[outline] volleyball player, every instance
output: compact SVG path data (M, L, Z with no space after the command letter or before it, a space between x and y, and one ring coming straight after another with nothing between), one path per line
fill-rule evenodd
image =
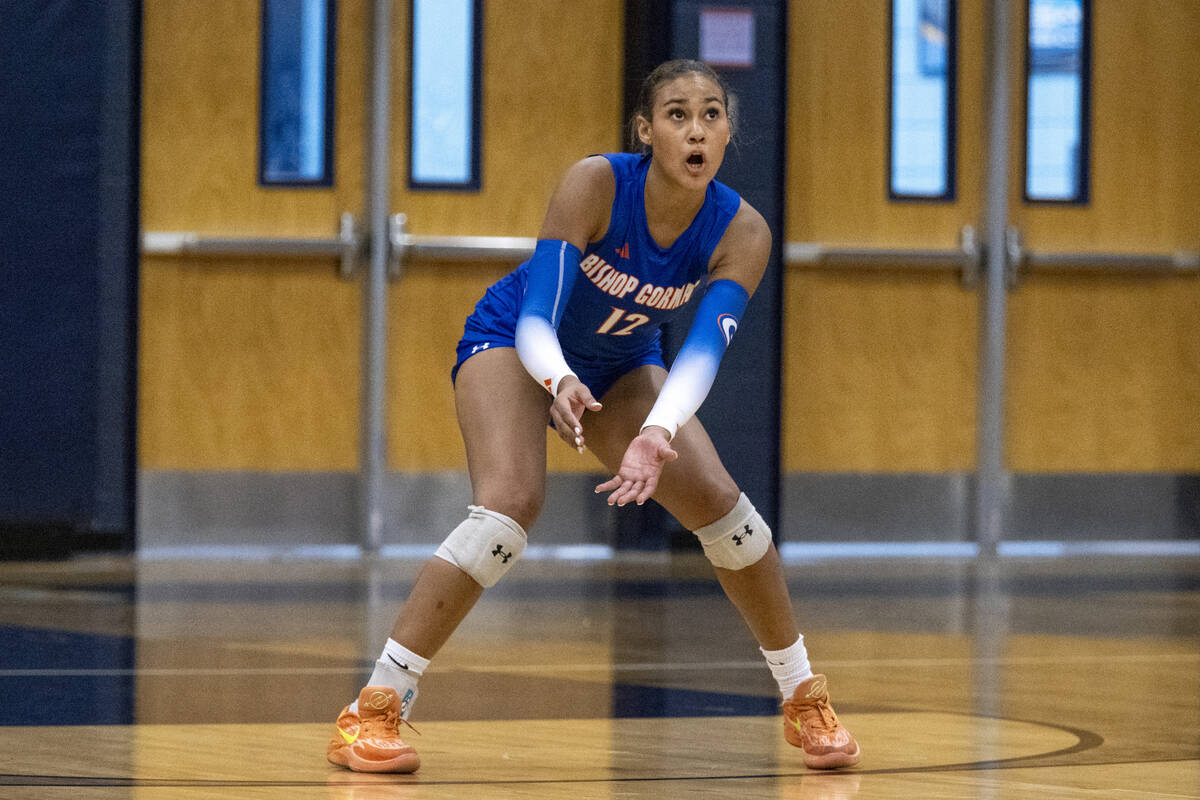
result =
M770 530L726 470L695 413L713 383L718 364L768 263L772 236L762 216L730 189L714 180L732 133L727 93L717 74L700 61L670 61L647 76L631 129L645 153L590 156L570 167L552 197L531 259L489 288L467 321L453 374L458 422L464 439L473 494L468 517L451 532L419 574L365 689L339 716L327 754L330 761L357 771L412 772L420 758L399 734L417 696L418 679L478 598L519 559L544 497L547 422L568 446L592 451L614 476L597 487L611 505L642 504L651 496L698 537L724 591L752 631L782 693L785 738L803 751L804 764L819 769L857 764L860 746L838 720L829 702L825 676L812 674ZM660 325L688 303L699 306L688 336L668 372L660 348Z

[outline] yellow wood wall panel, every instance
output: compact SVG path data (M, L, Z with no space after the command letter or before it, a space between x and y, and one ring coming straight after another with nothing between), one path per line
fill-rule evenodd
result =
M404 101L393 104L394 206L408 215L410 230L416 234L536 236L551 192L567 166L590 154L622 150L623 1L616 0L582 3L571 0L491 0L484 4L482 178L480 192L411 191L407 187L408 110ZM396 83L407 86L407 6L398 4Z
M956 115L958 168L957 198L951 202L894 201L887 198L889 51L887 5L873 0L798 0L789 4L790 16L786 234L787 241L817 241L822 243L918 247L954 247L963 224L975 224L980 212L982 134L980 92L984 75L979 54L984 36L981 13L976 4L959 4L959 101Z
M156 264L150 259L140 281L142 297L139 411L139 461L142 468L191 470L222 469L315 470L354 468L357 463L359 318L357 286L332 280L330 267L233 263Z
M1135 3L1118 0L1093 0L1091 198L1087 206L1056 206L1024 203L1013 209L1014 222L1020 226L1028 247L1045 250L1101 250L1132 252L1200 248L1200 78L1200 4L1191 0L1145 0ZM1014 196L1020 197L1022 159L1014 158ZM1024 100L1018 96L1016 109L1019 127ZM1013 140L1017 146L1023 141L1023 132Z
M941 471L970 469L974 461L977 329L976 295L945 274L818 272L793 267L786 272L783 365L783 467L785 471ZM888 98L889 51L887 5L869 0L799 0L790 4L786 240L906 248L956 248L961 226L978 222L980 203L981 102L983 21L977 4L959 4L958 178L956 200L945 202L890 201L887 196Z
M976 329L977 307L974 295L946 276L891 273L866 276L797 271L791 275L784 309L788 321L784 344L788 367L783 406L783 462L787 471L939 472L971 469L973 462L975 385L977 381L975 336L962 333Z
M511 265L447 264L428 264L409 266L402 281L389 288L388 360L388 434L390 467L403 471L466 469L465 453L457 425L450 371L454 363L456 343L462 334L464 321L489 284L506 274Z
M1011 468L1020 471L1197 471L1200 465L1200 283L1193 278L1158 279L1034 276L1025 278L1010 299L1007 449ZM1177 0L1148 0L1137 4L1111 0L1093 0L1093 36L1091 198L1086 207L1015 203L1013 217L1030 249L1041 251L1164 252L1200 250L1200 57L1200 3ZM1024 178L1014 171L1017 197Z
M141 465L150 468L345 469L356 464L359 373L358 285L338 282L330 265L295 271L295 265L209 261L202 269L191 259L151 258L143 264ZM147 5L144 24L143 229L188 230L211 235L330 236L342 211L362 208L366 8L361 0L339 2L335 186L327 189L270 189L257 186L259 5L232 0L198 3L167 0ZM534 235L555 182L569 164L589 153L620 149L622 4L617 0L593 4L499 0L485 4L483 190L477 193L407 191L405 178L407 143L407 3L394 3L393 150L393 209L407 212L414 233ZM457 468L463 464L447 374L464 318L486 286L504 270L477 264L465 269L417 268L389 291L392 338L389 365L391 467L399 469ZM280 418L309 444L284 449ZM307 335L333 324L339 329L328 340ZM258 384L239 375L262 371ZM264 297L277 301L266 311L258 305ZM288 296L295 302L290 309L276 302ZM196 305L206 311L180 316Z
M142 259L139 362L139 465L145 469L353 470L357 462L360 329L357 285L338 280L334 263L151 257ZM335 232L341 212L358 210L362 195L363 53L364 9L361 0L339 2L336 81L335 187L298 189L266 188L257 185L259 46L260 4L231 0L156 0L143 10L142 229L149 231L186 230L208 235L329 236Z
M1031 280L1012 296L1008 414L1009 424L1008 447L1010 468L1019 471L1200 471L1200 329L1195 322L1200 305L1200 280L1080 279L1063 277Z
M258 186L260 4L233 0L157 0L146 5L143 14L143 66L142 221L144 230L185 230L212 233L273 236L334 234L343 211L358 211L362 206L363 50L362 0L339 3L336 81L335 186L327 188L287 188Z
M1200 387L1193 342L1200 341L1200 318L1194 281L1061 280L1027 277L1011 296L1006 436L1009 467L1022 471L1195 469L1200 459L1194 411ZM936 326L938 338L961 343L961 349L941 352L905 323L938 297L925 288L902 294L872 277L819 275L792 268L787 275L784 365L784 469L959 469L973 464L977 321L974 294L963 293ZM1200 61L1200 4L1176 0L1094 0L1093 26L1091 203L1081 207L1022 203L1023 14L1013 14L1012 90L1012 219L1021 229L1027 246L1041 251L1163 251L1200 250ZM952 203L900 203L886 201L887 15L877 3L798 0L791 5L787 240L906 247L949 247L958 228L980 219L986 145L984 109L987 37L982 4L959 3L958 199ZM889 359L918 357L928 381L906 382ZM896 414L895 399L926 408L919 414ZM949 417L952 436L934 427ZM945 397L934 375L951 388Z

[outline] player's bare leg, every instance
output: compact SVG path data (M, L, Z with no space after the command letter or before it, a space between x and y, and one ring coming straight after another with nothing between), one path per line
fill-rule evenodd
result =
M717 452L701 423L694 419L680 427L671 444L680 457L664 467L654 498L686 528L696 530L716 521L732 510L741 495L739 489L724 467ZM785 648L795 642L799 634L778 554L772 544L763 559L753 565L737 571L714 567L718 580L761 646L769 650ZM623 377L602 398L605 410L590 419L587 428L589 446L611 471L616 472L628 443L638 432L666 376L665 370L656 366L643 366Z
M813 674L800 636L778 552L771 542L760 558L736 570L714 565L715 574L725 592L754 635L782 694L785 739L803 751L806 766L823 769L851 766L860 760L859 744L839 721L830 703L825 676ZM700 422L694 418L680 427L670 445L679 455L664 466L653 497L691 531L722 527L722 521L734 515L735 508L745 503ZM589 430L589 444L613 474L618 470L627 444L637 434L667 374L661 367L646 366L627 374L602 399L606 410L593 421Z
M455 379L456 411L466 450L474 504L507 515L527 530L537 518L544 497L545 475L546 418L551 397L528 377L513 348L496 348L482 351L464 362ZM435 556L425 564L392 630L391 638L425 657L432 659L481 596L484 587L456 566Z
M489 576L470 564L464 569L440 556L431 557L421 570L367 686L339 716L326 754L330 762L360 772L413 772L419 767L419 755L400 737L400 728L416 700L418 678L496 576L494 570ZM528 377L512 348L499 348L476 354L462 365L457 375L455 396L459 422L466 447L474 501L469 518L455 531L471 529L471 524L495 526L518 537L523 548L524 529L532 524L540 509L544 493L546 425L550 397Z

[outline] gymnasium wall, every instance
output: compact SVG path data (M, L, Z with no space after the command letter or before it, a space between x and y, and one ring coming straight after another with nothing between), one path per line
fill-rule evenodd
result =
M358 467L361 282L340 280L333 263L155 257L143 258L140 296L139 465L144 474L349 474ZM980 294L948 272L815 270L793 265L786 274L784 307L782 463L787 474L964 475L974 468ZM1026 275L1009 295L1006 453L1015 472L1200 472L1200 281L1186 276L1154 278ZM330 189L282 189L257 186L258 3L157 0L144 6L142 230L188 230L210 235L331 236L343 211L362 211L367 0L339 1L335 182ZM886 188L888 24L880 0L791 0L790 9L787 199L785 241L906 248L955 248L962 225L979 225L982 214L987 30L981 1L959 1L958 194L947 203L888 202ZM621 148L622 1L500 0L484 3L483 182L479 193L413 192L405 187L407 3L394 3L392 205L416 234L533 236L557 176L579 156ZM1041 251L1151 252L1200 249L1200 4L1185 0L1093 0L1092 201L1084 207L1032 206L1020 201L1022 19L1013 19L1013 219L1029 248ZM512 267L507 264L413 264L389 289L388 421L389 469L418 476L466 468L447 375L462 322L485 286ZM550 441L550 468L555 473L594 472L598 464Z
M139 453L142 470L339 471L357 468L361 330L360 283L338 280L333 264L154 256L142 263ZM192 231L207 235L331 236L342 212L362 209L367 5L363 0L338 2L335 179L332 189L282 189L257 186L258 4L232 0L197 3L163 0L145 5L143 230ZM507 0L485 4L482 188L477 194L409 192L403 172L407 142L407 3L394 3L393 208L408 214L411 233L534 236L556 177L573 161L590 153L618 149L621 108L621 4L615 0L581 5L565 0ZM515 265L413 265L389 291L389 411L390 467L399 470L461 469L466 465L454 418L448 372L463 320L486 285Z
M786 289L784 462L788 471L933 472L972 470L978 365L979 295L947 273L817 271L792 268ZM1006 452L1010 469L1019 472L1200 471L1200 282L1193 276L1157 278L1024 276L1009 297ZM792 0L788 240L907 248L953 248L962 225L978 225L982 216L986 29L982 2L959 2L958 198L945 204L886 200L888 25L874 0ZM1200 4L1175 0L1140 3L1093 0L1092 202L1082 207L1034 205L1013 199L1009 213L1029 249L1051 252L1195 252L1200 246L1200 82ZM1009 55L1013 66L1012 197L1021 197L1022 48ZM1011 39L1022 42L1024 19L1017 13Z
M143 259L141 274L139 449L142 470L352 470L356 461L360 310L358 284L338 280L330 263L153 257ZM142 227L144 231L194 231L203 235L330 236L342 211L358 211L363 193L364 68L364 2L339 2L334 184L330 189L263 188L257 185L259 40L258 3L227 0L200 3L171 0L144 4Z
M1014 471L1137 471L1200 472L1200 283L1194 275L1171 278L1030 278L1011 295L1007 456ZM1200 251L1200 28L1200 3L1172 0L1129 3L1118 0L1093 0L1092 203L1082 208L1013 204L1012 216L1030 246L1045 250L1135 252Z

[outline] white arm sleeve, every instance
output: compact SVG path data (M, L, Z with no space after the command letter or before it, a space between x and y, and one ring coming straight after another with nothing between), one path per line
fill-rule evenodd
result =
M556 331L574 284L582 254L575 246L563 240L542 240L537 243L534 254L529 263L526 288L515 330L515 345L519 359L530 375L552 394L556 395L561 380L568 375L574 375L565 361Z
M706 292L685 341L672 365L667 378L652 409L642 427L657 426L667 430L670 438L674 437L679 427L695 414L711 389L722 357L732 338L749 298L747 290L735 281L724 279L713 282Z
M562 379L569 375L574 375L565 361L555 330L545 318L533 315L519 317L515 335L517 355L528 373L553 395L557 394L558 387Z

